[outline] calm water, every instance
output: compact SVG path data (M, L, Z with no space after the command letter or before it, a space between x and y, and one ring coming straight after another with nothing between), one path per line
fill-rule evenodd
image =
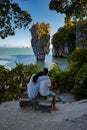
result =
M53 58L51 54L51 51L49 55L46 55L45 60L46 61L36 61L36 59L33 53L33 52L32 48L0 48L0 65L4 65L6 67L11 68L15 67L16 63L22 63L26 65L28 65L32 63L33 64L38 64L41 68L46 67L50 68L50 65L53 63L57 63L61 69L67 69L67 62L65 58Z

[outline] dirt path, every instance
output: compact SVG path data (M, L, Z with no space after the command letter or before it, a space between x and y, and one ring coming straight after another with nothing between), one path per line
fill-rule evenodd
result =
M24 109L21 109L19 106L19 102L11 101L13 102L8 102L0 104L0 130L87 130L87 100L83 100L81 101L76 102L61 104L63 103L57 103L58 108L59 106L59 111L53 111L50 113L37 111L33 110L29 110L28 108Z

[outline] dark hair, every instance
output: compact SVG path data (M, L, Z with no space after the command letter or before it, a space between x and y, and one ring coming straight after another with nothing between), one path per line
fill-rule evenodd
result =
M43 70L43 74L46 75L48 74L48 68L44 68Z
M43 72L41 71L33 77L33 82L36 83L38 79L39 76L43 76Z

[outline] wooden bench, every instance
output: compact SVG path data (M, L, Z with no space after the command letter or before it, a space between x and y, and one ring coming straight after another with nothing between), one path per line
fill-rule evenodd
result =
M44 111L49 112L51 112L52 108L52 101L48 101L47 98L45 98L41 96L37 97L37 98L32 100L27 97L29 96L26 95L24 96L23 97L19 99L19 106L22 108L28 107L29 108L36 110Z

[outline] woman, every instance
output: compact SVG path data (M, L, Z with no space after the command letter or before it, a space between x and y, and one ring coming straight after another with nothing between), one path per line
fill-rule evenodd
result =
M41 70L38 74L34 74L32 75L30 80L27 86L28 97L31 99L34 99L38 94L39 90L39 86L41 79L42 74L43 76L43 72Z

